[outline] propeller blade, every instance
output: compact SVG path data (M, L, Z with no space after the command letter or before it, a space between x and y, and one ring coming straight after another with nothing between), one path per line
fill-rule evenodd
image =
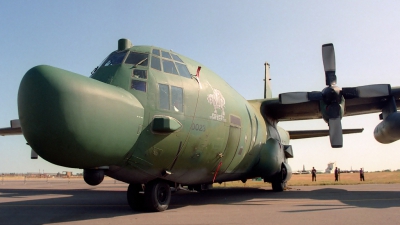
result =
M361 98L378 97L387 96L391 94L391 88L390 84L372 84L374 85L369 85L356 87L348 88L343 88L342 91L343 96L347 99L356 98L358 97Z
M293 104L297 103L308 102L309 101L308 97L308 93L306 92L287 92L289 93L285 93L279 94L279 100L281 104Z
M373 84L375 85L371 85L361 86L357 87L357 88L359 95L360 98L375 97L387 96L391 94L390 93L391 88L389 84Z
M341 122L341 118L332 118L331 120L330 118L328 122L329 126L329 132L330 140L332 148L340 148L343 146L342 127Z
M331 85L336 85L337 80L335 72L336 70L335 59L335 55L334 48L332 43L328 43L330 44L326 44L322 45L322 54L324 67L326 80L326 85L333 86Z

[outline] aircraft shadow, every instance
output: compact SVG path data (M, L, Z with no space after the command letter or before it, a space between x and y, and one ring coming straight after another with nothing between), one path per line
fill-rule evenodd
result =
M295 200L294 204L301 206L326 206L323 202L321 205L311 204L303 200L319 200L323 201L336 200L347 205L345 208L352 207L379 208L400 207L400 191L348 191L339 187L337 188L326 188L309 191L294 191L276 192L259 188L217 188L201 193L179 193L172 197L170 209L177 208L189 205L227 204L244 205L268 205L284 203L289 200L291 201ZM343 204L338 204L337 207L343 207ZM286 211L289 212L297 212L295 211Z
M132 211L129 207L126 200L126 191L86 189L53 190L47 189L0 189L0 224L37 224L69 222L96 219L109 218L146 213ZM304 205L311 206L323 206L325 202L317 203L309 200L338 200L345 205L338 203L329 205L333 208L321 210L332 210L340 208L352 208L356 207L379 208L400 207L400 191L349 191L339 188L326 188L309 191L287 191L279 193L259 188L217 188L200 193L181 191L173 194L169 210L176 210L180 208L189 206L218 205L240 205L244 207L252 205L294 204L300 206ZM281 211L284 213L293 213L304 212L304 210L299 210L295 211Z

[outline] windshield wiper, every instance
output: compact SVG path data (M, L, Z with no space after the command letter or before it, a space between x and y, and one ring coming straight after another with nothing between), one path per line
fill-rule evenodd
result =
M142 60L135 64L134 67L136 67L136 66L141 64L149 58L146 58Z

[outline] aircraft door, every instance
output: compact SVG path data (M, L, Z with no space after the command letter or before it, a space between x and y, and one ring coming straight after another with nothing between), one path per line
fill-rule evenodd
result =
M238 147L240 140L241 128L230 125L229 134L225 150L224 150L222 159L222 163L218 173L221 174L227 171L228 168L232 162L237 153Z

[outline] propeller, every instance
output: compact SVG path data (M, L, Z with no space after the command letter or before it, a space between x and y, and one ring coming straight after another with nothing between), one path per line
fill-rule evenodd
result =
M329 126L329 133L331 145L334 148L342 147L343 143L341 122L342 112L342 107L344 107L344 103L343 99L362 98L378 97L390 95L391 88L389 84L376 84L363 86L344 88L343 89L337 86L336 65L334 47L332 43L322 45L322 55L325 74L326 86L322 91L304 92L293 92L283 93L279 95L279 100L281 104L293 104L314 101L323 101L326 108L322 109L323 117Z
M326 44L322 45L322 54L324 67L326 80L326 85L327 85L331 86L336 85L337 80L335 72L336 71L335 56L334 48L332 43L328 44Z

